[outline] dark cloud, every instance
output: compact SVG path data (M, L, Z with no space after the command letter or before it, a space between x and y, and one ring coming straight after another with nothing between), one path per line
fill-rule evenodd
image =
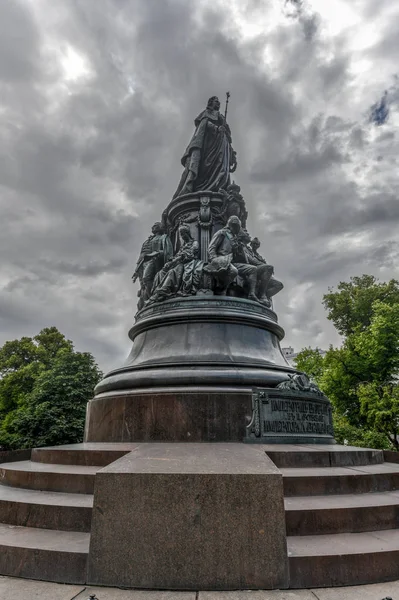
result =
M379 126L386 124L390 117L391 111L397 109L399 102L399 78L396 73L393 78L393 82L387 90L385 90L379 101L373 104L369 110L369 122ZM386 132L384 138L380 137L380 141L387 138L387 134L393 136L393 132Z
M369 118L370 122L376 124L374 125L380 126L386 123L389 117L389 112L390 112L387 95L388 95L387 90L380 100L376 103L371 106Z
M224 92L230 89L229 119L240 164L234 178L240 183L249 211L249 229L262 241L262 251L286 286L275 302L289 344L325 347L338 339L324 314L320 299L329 286L352 275L368 272L387 278L395 274L398 253L397 138L395 131L399 95L395 59L398 41L392 2L357 1L347 4L358 14L357 24L330 32L327 12L318 14L307 1L224 0L189 2L185 0L79 0L60 4L47 0L13 0L0 3L0 200L3 228L1 239L0 300L1 341L23 335L32 335L43 327L55 324L83 350L93 351L104 370L121 363L130 348L126 333L133 321L137 290L130 281L140 246L174 192L181 174L180 158L193 131L193 119L216 92L224 102ZM390 117L380 129L364 117L386 88ZM360 52L353 46L355 37L372 24L378 33L372 44ZM371 62L371 73L357 69L363 59Z
M289 18L295 19L301 25L305 39L310 42L314 39L318 31L320 20L319 15L313 11L309 3L304 0L285 0L284 5L284 14Z

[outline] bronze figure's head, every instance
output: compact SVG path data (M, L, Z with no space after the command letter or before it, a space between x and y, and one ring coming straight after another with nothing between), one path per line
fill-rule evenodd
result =
M209 98L207 106L208 109L215 110L219 111L220 107L220 102L217 96L212 96L214 97Z
M157 234L162 234L163 232L163 227L161 222L155 222L153 226L152 227L152 233L156 235Z
M189 225L185 224L181 224L179 228L179 233L183 241L186 242L192 239L191 231Z
M239 233L239 232L241 228L241 222L239 218L237 216L233 215L228 219L227 223L227 227L235 234Z

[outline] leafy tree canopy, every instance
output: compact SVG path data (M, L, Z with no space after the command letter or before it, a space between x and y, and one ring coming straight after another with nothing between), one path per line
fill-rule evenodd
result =
M374 276L368 275L363 275L360 277L352 277L349 282L340 282L337 287L338 292L329 287L329 292L323 296L323 304L328 312L327 318L332 321L335 327L340 334L346 337L350 335L359 328L364 329L370 325L373 309L374 302L378 300L388 305L399 303L399 282L393 279L388 282L379 282Z
M399 283L395 280L381 284L373 276L352 277L350 282L340 282L337 291L329 290L323 301L336 328L344 337L341 348L330 348L324 357L314 350L307 348L298 354L296 361L297 368L307 373L319 386L330 399L334 409L334 417L338 439L350 435L353 445L368 445L373 442L374 447L385 447L392 444L398 448L397 436L399 431ZM365 435L369 444L359 443L361 437Z
M313 349L309 347L302 350L297 356L295 360L296 366L298 369L306 373L315 383L319 384L324 370L324 364L323 357L317 349Z
M67 339L54 327L44 329L36 336L32 338L25 337L5 343L0 351L0 444L9 448L20 448L44 445L52 445L82 441L86 404L92 395L95 386L102 376L91 354L76 352L71 341Z

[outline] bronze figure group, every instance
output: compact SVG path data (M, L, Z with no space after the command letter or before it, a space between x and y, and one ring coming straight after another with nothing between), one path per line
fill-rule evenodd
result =
M247 212L244 199L239 186L230 180L230 173L236 170L237 163L236 154L232 146L231 132L224 115L220 113L220 102L216 96L208 100L207 108L195 119L195 131L182 159L184 170L178 187L173 197L174 212L165 211L160 222L154 223L151 236L143 243L132 281L140 280L138 308L174 297L195 295L199 293L246 298L270 307L272 297L283 288L283 284L273 277L274 269L258 252L260 245L258 238L251 238L246 229ZM179 215L176 211L176 205L180 202L182 207ZM186 205L190 210L184 212Z
M150 303L161 302L171 297L196 295L200 291L206 292L208 286L214 294L223 296L228 295L245 297L270 307L270 299L283 288L283 284L273 277L274 269L258 252L260 241L256 238L251 238L246 230L241 227L241 222L237 216L231 216L228 220L226 226L217 231L213 236L208 247L208 262L204 263L199 256L199 243L193 238L189 225L181 224L178 229L178 234L180 247L173 256L171 238L164 232L160 223L155 223L152 229L153 233L143 244L133 279L139 278L140 284L138 310Z

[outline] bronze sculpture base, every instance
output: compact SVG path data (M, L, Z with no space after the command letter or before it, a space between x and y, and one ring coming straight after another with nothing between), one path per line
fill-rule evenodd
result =
M179 298L148 306L138 313L135 324L129 334L133 342L133 348L124 366L109 373L97 387L95 396L88 406L85 442L144 442L148 441L191 442L204 441L282 443L333 443L328 399L300 391L278 390L278 384L289 385L296 371L288 365L281 352L280 341L284 334L273 311L263 305L246 299L215 296L197 296L185 298ZM268 416L260 414L266 403L259 404L256 417L262 424L266 419L270 424L258 428L247 429L254 421L254 392L259 388L273 394L273 414ZM275 404L280 397L285 404Z

